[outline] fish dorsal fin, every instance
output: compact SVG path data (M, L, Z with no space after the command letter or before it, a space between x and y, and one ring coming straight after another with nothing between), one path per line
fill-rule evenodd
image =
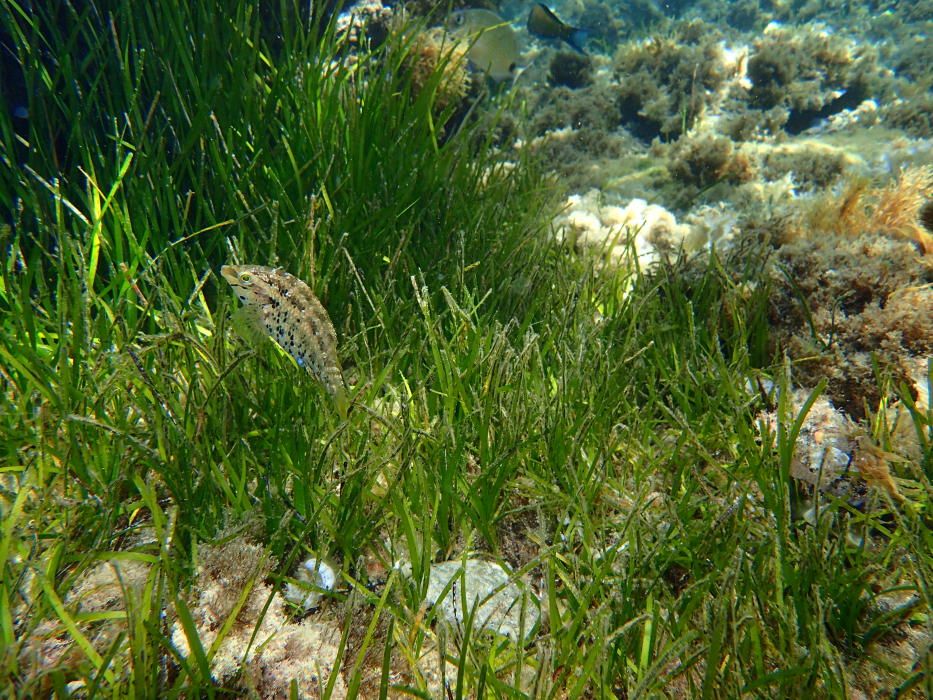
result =
M541 9L548 17L550 19L556 22L560 25L564 24L551 9L542 3L537 3L537 7Z

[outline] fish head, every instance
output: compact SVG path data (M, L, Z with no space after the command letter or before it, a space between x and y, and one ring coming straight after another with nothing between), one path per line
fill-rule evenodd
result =
M453 35L468 35L479 34L507 24L506 20L494 12L485 9L465 8L451 12L447 20L447 28Z
M453 31L464 28L467 23L467 13L463 10L459 10L452 12L448 19L447 25L449 30Z
M221 268L221 275L231 286L238 297L244 304L262 304L270 298L271 281L270 273L274 272L271 268L255 265L226 265Z
M454 38L468 41L467 55L472 65L479 70L488 73L493 80L502 80L514 77L514 71L520 58L520 46L517 36L508 22L496 13L482 9L471 8L454 11L448 18L448 30Z

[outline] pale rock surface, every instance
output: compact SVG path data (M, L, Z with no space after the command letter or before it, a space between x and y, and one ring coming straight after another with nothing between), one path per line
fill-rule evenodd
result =
M236 612L235 620L220 644L211 662L211 674L222 685L240 679L256 697L264 698L289 698L293 679L299 699L321 697L331 675L336 672L341 632L339 625L329 621L307 619L297 624L286 615L284 598L262 581L273 565L260 546L237 539L219 547L204 547L189 608L196 627L200 644L205 651L211 648L230 615ZM172 643L184 658L191 654L189 638L178 620L172 627ZM332 698L347 698L347 688L342 676L337 676L332 691ZM236 605L246 587L252 585L251 590L237 612Z
M855 444L851 437L854 427L851 421L824 397L820 395L811 407L804 420L796 441L794 454L790 469L790 476L823 490L831 489L837 480L855 471L852 461ZM795 420L809 397L809 391L795 390L792 397L793 404L788 417L790 421ZM767 426L772 435L776 435L778 424L778 412L761 414L758 418Z
M478 602L474 620L475 630L488 630L508 637L516 641L524 641L537 629L540 619L540 603L535 595L528 590L524 583L515 581L513 575L496 563L473 559L465 560L454 560L432 565L425 604L437 608L439 618L454 626L462 627L470 609ZM454 578L446 597L440 599L443 592Z
M629 253L627 241L631 238L639 264L644 268L658 262L664 253L682 248L688 252L696 250L706 242L709 231L695 231L691 226L678 222L675 216L665 208L641 199L633 199L624 206L603 203L600 191L593 189L583 195L573 195L568 198L566 210L554 221L558 239L569 243L578 248L590 248L604 254L609 262L619 265L625 264Z

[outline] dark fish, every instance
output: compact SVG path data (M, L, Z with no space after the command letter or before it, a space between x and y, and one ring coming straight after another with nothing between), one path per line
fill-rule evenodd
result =
M586 54L582 47L587 37L586 30L573 27L563 22L544 4L536 3L530 11L527 23L527 28L530 33L536 36L547 39L559 39L565 42L581 54Z

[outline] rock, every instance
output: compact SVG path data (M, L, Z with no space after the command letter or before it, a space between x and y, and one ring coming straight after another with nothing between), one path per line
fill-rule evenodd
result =
M229 687L234 695L264 698L296 697L302 700L320 697L331 676L337 674L330 697L339 699L348 697L348 690L340 672L341 644L341 627L332 621L307 619L297 624L289 616L284 599L264 581L276 564L262 546L239 537L221 545L202 545L199 550L200 560L188 605L195 627L196 640L189 639L189 631L177 620L172 626L172 644L183 659L191 655L191 644L194 640L206 651L216 646L210 662L211 675L217 683ZM309 575L316 569L319 582L321 568L312 566ZM228 627L229 615L237 615ZM217 642L222 630L225 637Z
M813 404L802 424L797 440L793 460L790 467L791 477L838 496L843 496L848 490L849 477L856 472L853 463L854 442L850 437L854 429L853 423L824 396L820 396ZM792 422L801 411L809 396L809 391L797 390L793 392L793 404L788 417ZM767 425L771 434L776 435L779 421L778 412L762 413L758 419Z
M296 573L297 584L288 582L283 595L288 602L301 608L304 612L308 612L316 608L325 592L332 591L336 585L336 573L334 567L322 560L312 557L303 562Z
M438 617L452 625L461 626L473 605L478 602L474 620L474 629L491 631L518 641L525 641L537 629L540 619L540 602L523 582L514 580L513 575L497 564L480 560L455 560L432 565L425 604L437 607ZM438 602L441 595L455 577L446 595ZM524 624L521 622L524 608ZM464 597L463 585L467 588ZM466 608L462 605L465 597Z

